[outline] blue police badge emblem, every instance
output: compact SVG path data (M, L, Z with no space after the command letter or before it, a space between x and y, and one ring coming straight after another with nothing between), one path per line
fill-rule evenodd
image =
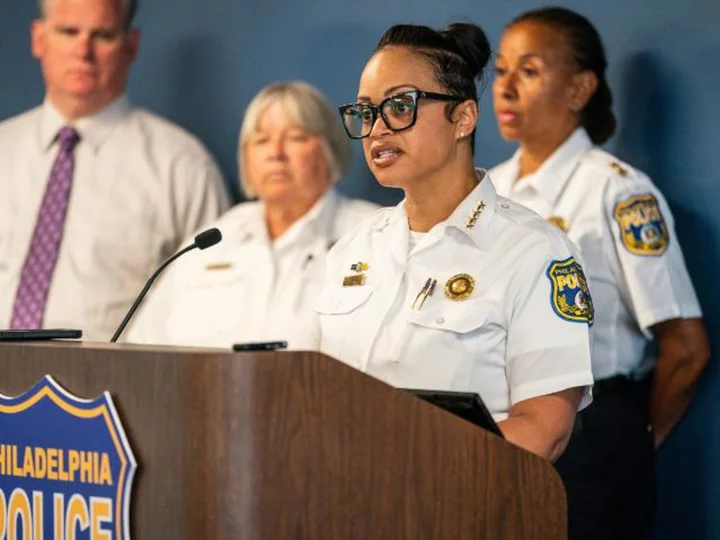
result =
M588 285L583 270L573 257L560 261L553 261L548 268L547 275L551 283L551 303L555 312L560 318L570 321L587 323L592 325L594 321L594 308Z
M133 480L137 464L109 393L92 400L81 399L67 392L49 375L28 391L19 397L8 397L0 394L0 518L0 538L4 538L4 523L8 524L8 538L19 538L18 531L23 530L22 538L74 538L130 540L130 500Z
M669 232L655 196L651 194L633 196L616 204L614 211L614 217L620 228L621 239L624 246L630 253L642 256L655 256L662 255L667 249L669 242Z

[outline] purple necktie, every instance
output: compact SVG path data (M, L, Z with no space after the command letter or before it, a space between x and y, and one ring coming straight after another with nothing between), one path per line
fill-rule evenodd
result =
M47 297L59 252L69 200L74 167L74 149L80 138L78 133L74 128L65 126L58 132L59 151L51 171L39 212L32 239L23 268L14 303L11 325L11 329L38 329L42 327Z

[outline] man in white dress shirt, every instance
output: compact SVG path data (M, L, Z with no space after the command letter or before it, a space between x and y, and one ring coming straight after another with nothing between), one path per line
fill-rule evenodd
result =
M87 340L108 340L153 269L176 250L184 238L218 216L228 205L220 172L210 154L195 137L167 121L130 105L124 95L128 71L138 52L139 32L130 26L136 7L136 0L40 0L41 17L32 24L32 53L40 61L47 92L42 105L0 124L0 328L81 327Z

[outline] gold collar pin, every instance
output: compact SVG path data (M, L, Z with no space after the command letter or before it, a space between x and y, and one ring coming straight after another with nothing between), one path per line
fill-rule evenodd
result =
M611 162L610 166L616 173L622 177L626 177L628 173L626 169L616 162Z
M547 218L548 223L556 227L562 231L567 233L569 229L568 221L564 218L559 216L551 216Z
M481 200L474 209L472 213L469 217L465 225L467 229L472 229L476 224L479 218L483 212L485 208L485 203Z

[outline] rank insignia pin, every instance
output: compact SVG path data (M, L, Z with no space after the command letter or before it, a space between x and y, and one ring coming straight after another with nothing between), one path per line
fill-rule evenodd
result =
M551 216L547 218L547 222L564 232L568 232L569 228L568 223L566 219L559 216Z
M474 209L472 213L469 217L466 223L466 228L471 229L476 225L476 223L483 212L485 208L485 203L481 200Z
M628 173L626 168L622 167L619 163L615 162L611 162L610 166L617 174L623 177L626 177Z

